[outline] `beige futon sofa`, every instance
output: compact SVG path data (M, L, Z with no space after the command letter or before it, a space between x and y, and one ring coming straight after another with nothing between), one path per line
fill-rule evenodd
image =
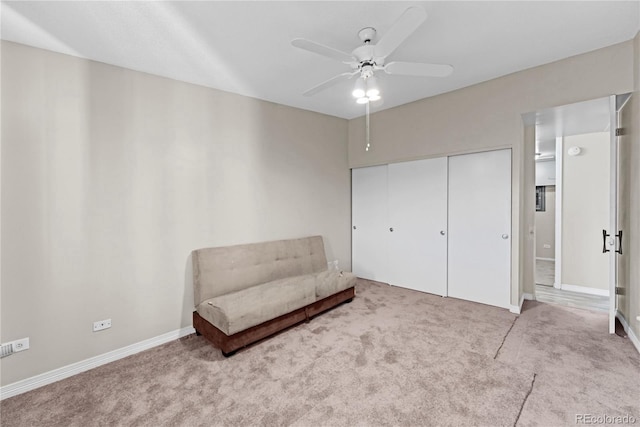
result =
M193 324L197 333L207 338L228 357L243 347L314 316L343 302L349 302L354 298L356 277L352 274L328 268L322 236L224 247L198 249L192 252L195 311L193 315Z

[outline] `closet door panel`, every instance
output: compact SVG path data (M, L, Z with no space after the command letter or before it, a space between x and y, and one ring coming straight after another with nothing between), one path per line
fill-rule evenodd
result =
M506 308L510 306L511 230L511 150L499 150L495 151L449 157L449 205L448 276L448 292L449 296Z
M352 169L352 269L354 274L359 277L382 282L388 282L387 276L388 264L388 218L387 165Z
M394 230L389 232L389 283L396 285L439 295L447 295L447 157L391 164L388 166L389 226Z

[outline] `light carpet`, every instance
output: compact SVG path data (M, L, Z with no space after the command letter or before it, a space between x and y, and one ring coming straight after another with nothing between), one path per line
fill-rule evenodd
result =
M640 358L628 340L606 334L607 319L605 314L542 304L528 304L519 318L503 309L422 293L359 279L355 300L242 351L227 359L201 337L190 336L0 402L2 426L185 425L245 425L342 426L394 425L403 426L434 425L475 425L498 426L531 425L575 425L576 414L631 414L640 420Z

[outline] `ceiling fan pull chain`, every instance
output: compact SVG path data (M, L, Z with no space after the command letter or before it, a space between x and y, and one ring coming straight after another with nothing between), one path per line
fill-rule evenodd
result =
M365 105L366 109L365 120L365 128L366 126L365 132L366 146L364 150L368 152L370 148L370 104L367 102Z

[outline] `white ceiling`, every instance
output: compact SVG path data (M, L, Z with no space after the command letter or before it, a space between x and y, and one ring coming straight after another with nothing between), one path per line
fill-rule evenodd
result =
M358 31L365 26L374 26L381 37L408 6L419 5L427 11L429 18L388 60L453 64L454 74L446 78L432 78L379 75L383 100L372 106L373 112L471 85L521 70L632 39L640 28L640 0L631 1L509 2L399 2L395 1L313 2L309 1L291 2L242 1L224 2L2 2L1 38L8 40L305 109L345 118L352 118L364 114L364 107L356 104L350 95L352 81L346 81L312 97L301 96L304 91L348 69L345 64L292 47L290 41L295 38L305 38L349 52L359 45Z

